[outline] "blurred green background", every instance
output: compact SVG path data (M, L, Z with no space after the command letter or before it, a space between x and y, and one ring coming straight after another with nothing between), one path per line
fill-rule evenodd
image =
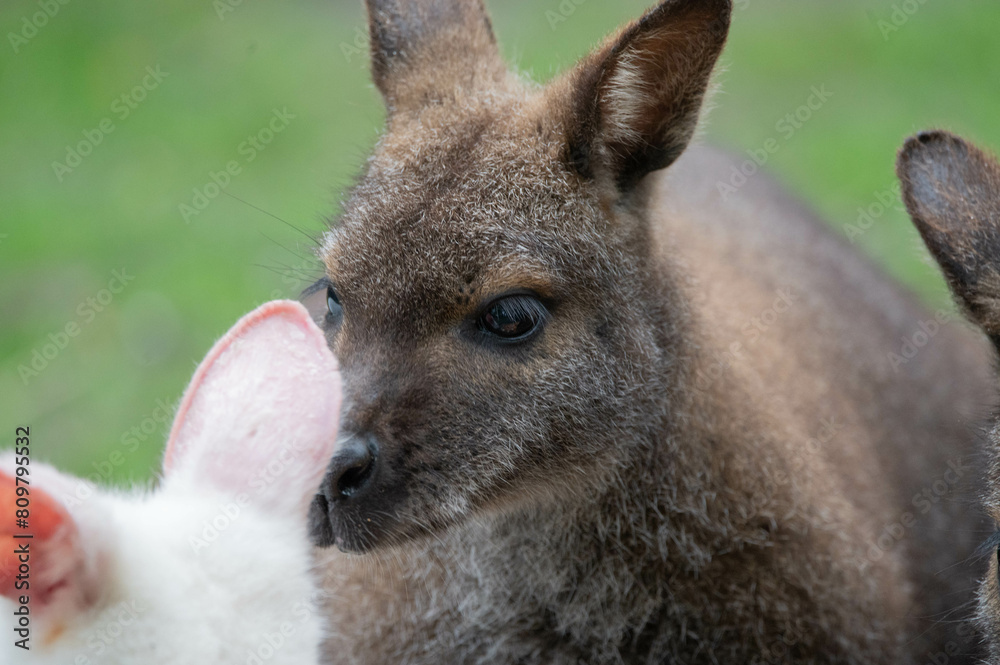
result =
M58 0L6 0L0 7L0 147L0 407L3 427L0 448L12 446L15 425L31 425L35 457L116 483L149 479L158 467L168 415L199 359L240 314L273 297L293 296L319 274L308 235L318 235L377 135L383 118L380 101L368 78L364 19L360 1L164 0L153 2ZM736 0L736 17L707 140L740 151L759 149L771 137L781 146L766 166L842 231L866 208L895 199L855 241L935 305L948 302L941 283L894 195L893 155L908 134L935 125L999 148L1000 3L983 0ZM619 23L639 14L649 2L641 0L494 0L490 5L507 60L538 81L569 66ZM804 104L816 85L834 95L793 135L779 133L778 122ZM268 126L276 110L293 115L267 145L244 143ZM232 161L239 168L221 194L209 183ZM117 295L107 290L116 270L132 278ZM205 207L185 220L181 205Z

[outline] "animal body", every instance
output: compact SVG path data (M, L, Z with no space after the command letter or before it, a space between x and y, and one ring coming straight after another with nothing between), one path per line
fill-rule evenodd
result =
M23 496L29 500L29 530L16 529L12 518L0 525L3 615L25 632L15 635L8 628L0 650L0 662L39 665L243 665L319 663L319 646L323 633L306 526L307 507L335 445L340 395L337 365L324 340L300 304L286 301L268 304L243 318L214 348L198 370L178 411L167 452L162 485L152 493L114 493L27 459L30 445L5 458L0 475L0 496L7 507ZM11 475L16 463L30 473Z
M311 509L311 527L325 563L331 633L323 652L330 663L922 663L947 652L950 663L973 657L977 640L949 632L972 598L974 566L961 564L975 548L979 518L968 508L976 430L992 400L988 346L963 327L942 323L918 353L901 355L903 345L935 317L763 175L723 198L719 191L739 162L710 148L687 149L729 28L728 0L667 0L618 32L571 70L543 87L522 80L502 64L484 7L478 0L368 0L373 76L387 107L386 129L321 247L327 275L304 297L339 359L345 390L341 443Z
M908 210L929 249L940 265L956 300L971 320L981 327L996 347L1000 347L1000 165L996 158L959 137L947 132L934 131L923 133L908 140L899 156L898 169ZM988 639L991 663L1000 663L1000 594L998 588L1000 553L1000 533L987 541L984 551L989 557L988 569L982 579L979 594L979 624ZM984 493L986 511L995 524L1000 523L1000 425L992 430L989 449L988 485Z

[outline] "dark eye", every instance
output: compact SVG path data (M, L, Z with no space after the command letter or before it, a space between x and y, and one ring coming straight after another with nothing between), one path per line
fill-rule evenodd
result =
M480 329L485 332L507 341L520 341L526 339L539 330L549 314L544 305L535 297L528 295L514 295L501 298L492 302L481 316L478 323Z
M342 307L335 291L331 285L327 289L327 297L328 317L338 317L342 311Z

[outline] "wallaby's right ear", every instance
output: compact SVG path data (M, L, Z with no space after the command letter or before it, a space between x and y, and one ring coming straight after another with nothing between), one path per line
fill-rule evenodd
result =
M693 137L714 67L727 39L732 9L731 0L667 0L630 25L579 65L567 80L570 86L570 112L566 121L569 160L576 170L586 176L609 178L621 193L628 193L647 173L667 167L679 157Z
M497 48L490 20L481 0L366 0L369 19L373 80L383 95L391 117L396 110L416 110L452 97L456 89L472 89L489 85L504 78L507 71Z
M1000 343L1000 166L996 159L958 137L946 132L925 132L908 140L899 155L897 172L902 183L904 200L911 217L932 254L941 266L953 292L972 317L996 343Z

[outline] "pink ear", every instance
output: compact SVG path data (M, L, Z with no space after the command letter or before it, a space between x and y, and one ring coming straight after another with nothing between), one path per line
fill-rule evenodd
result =
M235 494L246 493L254 503L276 510L296 510L303 515L318 488L334 448L339 420L341 392L338 366L322 333L301 304L291 301L276 301L264 305L242 318L213 348L198 368L186 392L172 428L164 463L167 478L192 473L196 482Z
M21 596L29 596L34 607L50 618L58 618L91 606L99 599L103 562L100 548L87 548L79 524L52 492L71 494L75 485L50 467L36 463L31 465L31 474L18 483L15 476L0 471L0 518L0 595L16 600ZM17 498L29 500L27 528L20 528L15 514ZM24 574L22 554L26 548L28 552L28 572ZM92 536L101 536L100 530L94 534L89 526L85 529ZM23 480L29 480L31 485L24 485Z

